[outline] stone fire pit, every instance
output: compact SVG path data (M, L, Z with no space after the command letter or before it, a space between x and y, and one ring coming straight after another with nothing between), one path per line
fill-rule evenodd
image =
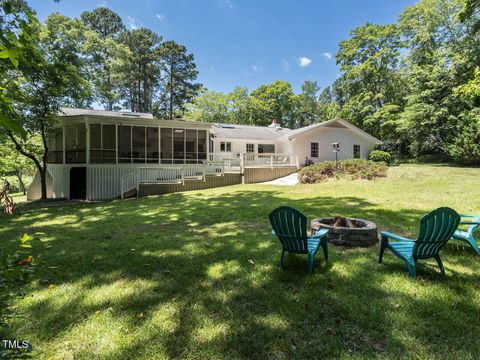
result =
M327 235L327 241L335 245L350 247L367 247L375 244L378 240L377 226L373 222L366 220L353 218L333 217L329 217L325 218L316 218L311 221L311 227L312 231L316 231L322 228L331 229Z

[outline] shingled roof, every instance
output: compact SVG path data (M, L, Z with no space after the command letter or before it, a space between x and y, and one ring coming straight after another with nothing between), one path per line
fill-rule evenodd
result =
M113 117L127 117L147 119L153 119L153 115L149 113L141 113L122 111L114 111L98 110L75 108L60 108L60 116L83 116L85 115L90 116Z
M211 131L217 138L231 138L240 139L263 140L275 140L282 136L288 134L293 130L287 128L275 127L267 127L253 126L233 124L213 124Z

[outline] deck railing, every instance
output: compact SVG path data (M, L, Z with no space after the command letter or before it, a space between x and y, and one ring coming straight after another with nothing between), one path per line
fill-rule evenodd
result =
M294 166L298 166L298 157L293 158L292 154L282 153L244 153L240 155L242 167L269 167L273 169L275 167Z
M138 183L179 183L183 182L183 167L154 167L150 168L146 167L137 168L138 176Z

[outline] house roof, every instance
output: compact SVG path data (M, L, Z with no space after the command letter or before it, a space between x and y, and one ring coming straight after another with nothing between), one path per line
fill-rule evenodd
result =
M233 124L214 124L212 127L211 132L218 138L250 139L255 140L275 140L287 134L292 132L292 130L287 128L275 127L264 127L243 125Z
M369 140L378 144L382 143L381 141L357 127L342 119L338 118L318 123L301 128L291 131L287 134L283 135L280 140L292 140L305 133L311 130L318 128L344 128L349 129L353 131L359 135Z
M116 118L121 117L136 118L149 119L153 119L153 115L149 113L142 113L122 111L114 111L98 110L75 108L60 108L60 116L81 116L85 115L90 116L115 117Z

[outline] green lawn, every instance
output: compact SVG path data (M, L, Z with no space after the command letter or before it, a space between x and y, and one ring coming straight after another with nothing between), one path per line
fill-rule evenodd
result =
M451 242L442 253L447 276L442 276L434 260L419 261L417 280L410 278L403 263L387 251L382 265L377 262L378 247L350 250L329 246L331 258L328 264L319 252L313 275L306 275L306 256L286 255L286 270L277 269L280 252L279 241L270 236L268 212L281 205L292 205L310 217L337 214L370 219L381 228L413 237L419 217L435 207L449 206L466 213L480 213L480 169L426 165L404 165L390 169L388 178L371 181L334 180L322 184L287 187L260 185L243 185L139 199L36 209L25 207L21 217L0 216L0 238L12 241L24 231L45 233L41 238L50 245L44 253L44 268L38 271L29 295L15 303L23 316L11 322L16 338L29 340L33 345L35 358L70 359L145 359L168 358L212 359L253 358L263 359L350 358L428 358L475 359L480 357L480 258L469 248L458 242Z

